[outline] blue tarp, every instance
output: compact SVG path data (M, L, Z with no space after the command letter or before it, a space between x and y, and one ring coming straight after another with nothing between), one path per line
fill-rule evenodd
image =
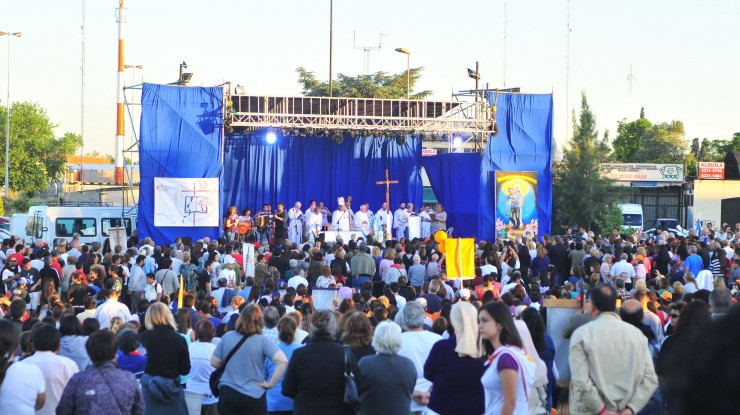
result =
M183 178L211 178L218 177L222 169L221 156L221 141L223 122L223 89L219 87L189 87L167 86L145 83L142 92L142 110L139 148L141 181L137 224L140 239L150 237L158 244L170 243L177 237L187 236L196 239L206 237L217 238L220 234L220 227L154 227L154 177Z
M496 193L495 170L537 172L538 188L537 196L538 236L550 232L552 213L552 175L551 166L553 143L552 129L553 121L553 100L551 94L534 95L530 94L509 94L499 93L497 97L489 92L489 102L497 107L496 117L499 129L499 135L489 140L485 151L480 172L480 191L481 197L479 223L479 234L489 240L495 238L495 221Z
M477 153L453 153L423 158L423 164L433 190L438 200L444 207L447 214L447 228L454 228L453 235L464 237L479 236L478 227L478 220L480 204L479 178L481 165L481 155Z
M353 196L352 208L357 210L360 204L367 202L373 212L378 210L385 199L385 186L377 185L376 181L384 180L387 168L391 180L398 180L399 184L390 186L391 211L395 209L400 201L413 202L417 207L422 200L421 159L421 139L408 137L405 144L399 146L394 139L369 137L365 138L346 136L341 144L335 144L331 138L307 137L278 137L274 144L268 144L265 139L266 131L260 131L250 134L228 134L225 141L224 176L222 192L224 207L235 205L241 213L243 208L260 209L263 203L272 204L273 210L278 201L285 203L287 211L297 201L301 201L305 210L310 199L323 202L329 210L336 209L338 197Z

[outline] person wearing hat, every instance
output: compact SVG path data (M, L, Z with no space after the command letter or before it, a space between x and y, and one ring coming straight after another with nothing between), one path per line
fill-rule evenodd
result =
M226 287L233 288L237 285L236 271L235 270L236 260L230 255L224 255L224 264L225 268L221 269L218 275L218 280L225 279L226 281Z
M22 277L17 280L17 284L12 293L12 298L19 298L23 300L28 304L30 304L31 299L27 289L27 280Z

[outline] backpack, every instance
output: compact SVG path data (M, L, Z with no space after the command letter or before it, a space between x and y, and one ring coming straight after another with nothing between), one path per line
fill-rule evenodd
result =
M523 384L526 398L529 399L529 392L533 387L535 379L536 363L526 352L524 349L514 346L500 346L488 360L489 366L494 367L496 366L500 357L505 353L511 355L517 362L520 368L517 381L521 381Z

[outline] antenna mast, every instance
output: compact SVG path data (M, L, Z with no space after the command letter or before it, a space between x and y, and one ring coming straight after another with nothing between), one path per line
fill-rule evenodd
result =
M569 83L570 61L570 36L571 32L570 19L570 0L567 0L567 37L566 60L566 129L565 138L567 142L570 132L570 120L571 118L569 102Z
M363 66L364 74L369 74L369 66L370 52L375 50L379 50L383 47L382 37L390 35L382 32L379 37L379 43L377 47L369 46L356 46L356 32L353 32L353 46L355 50L363 50L364 54Z

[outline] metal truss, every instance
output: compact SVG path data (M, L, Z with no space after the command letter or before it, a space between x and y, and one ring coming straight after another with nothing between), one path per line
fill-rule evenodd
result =
M248 131L267 128L277 128L304 132L310 135L317 132L332 133L339 131L345 131L350 133L374 135L425 134L430 136L459 133L482 133L492 131L494 122L488 103L484 100L473 102L457 102L356 98L303 97L281 97L238 95L231 95L230 99L231 105L227 107L225 124L230 131Z

